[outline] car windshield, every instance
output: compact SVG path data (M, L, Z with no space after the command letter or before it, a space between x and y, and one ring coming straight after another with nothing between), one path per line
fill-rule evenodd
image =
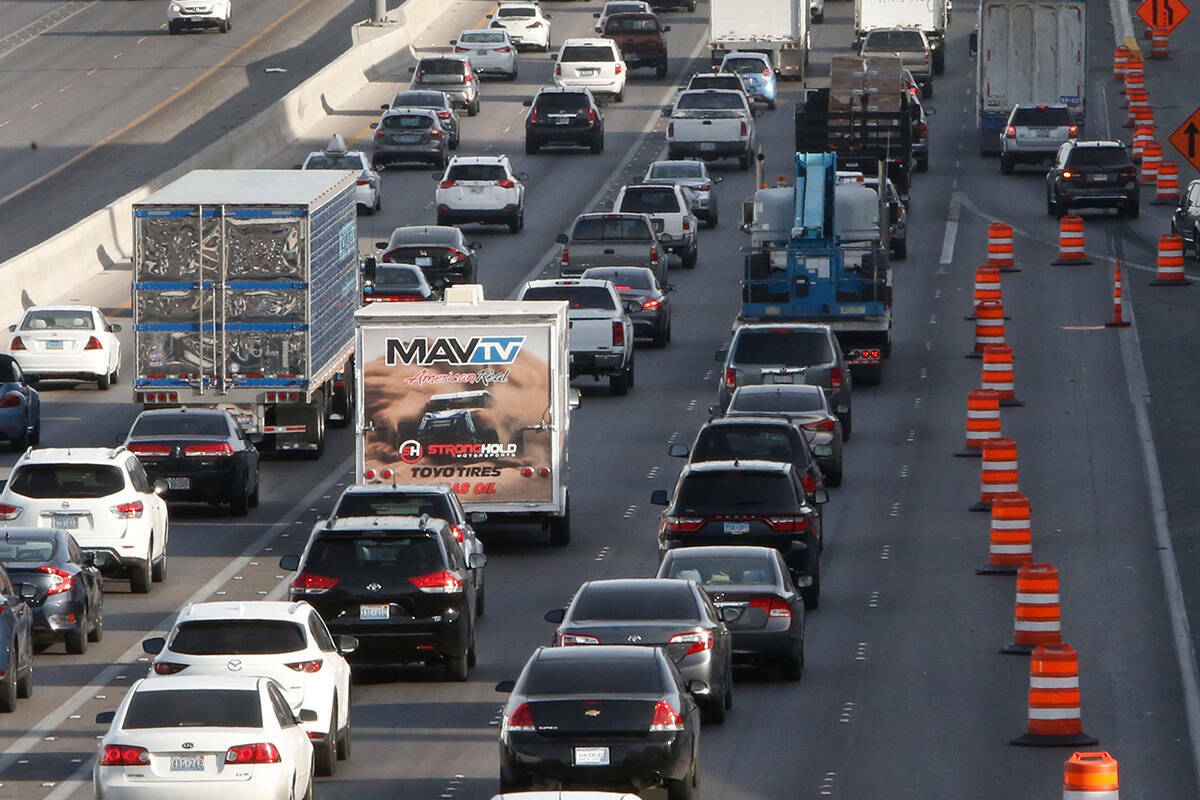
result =
M54 539L7 538L0 542L0 561L6 564L17 562L49 562L55 557L56 545Z
M568 302L570 309L592 309L615 310L616 305L610 293L604 288L596 286L545 286L528 288L521 299L526 300L563 300Z
M653 17L631 16L618 15L608 17L604 30L605 34L620 33L655 33L659 30L657 22Z
M434 492L404 492L358 493L352 492L343 495L336 506L335 517L392 516L419 516L423 514L453 522L456 521L447 495Z
M390 106L394 107L441 108L446 108L447 104L444 93L438 92L405 91L397 93Z
M582 277L599 279L611 281L618 290L626 289L643 290L649 290L653 288L652 273L640 269L634 270L623 270L619 268L590 268L584 272Z
M374 286L379 287L402 288L415 289L421 286L421 274L418 269L401 266L391 266L379 264L376 268Z
M679 213L681 209L677 198L674 192L668 189L627 189L620 204L620 211L632 213Z
M360 575L378 575L385 574L391 578L407 578L434 573L446 568L441 552L436 541L429 535L403 536L377 536L340 533L321 537L314 541L304 564L304 571L341 578Z
M605 216L603 217L586 217L577 221L573 229L571 238L575 241L604 241L608 240L651 241L652 234L646 219L637 217L619 217Z
M616 60L614 51L611 47L592 45L572 45L565 46L559 59L560 63L573 62L612 62Z
M477 181L498 182L508 177L505 167L499 164L481 164L459 163L451 166L444 176L445 180L464 181Z
M135 422L130 434L132 438L143 437L195 436L224 437L229 436L229 427L224 415L180 413L167 414L149 414L140 416Z
M681 484L674 508L675 514L728 514L733 513L762 514L794 512L795 498L786 475L780 472L765 472L736 470L717 472L695 472L688 475Z
M662 691L660 666L655 658L617 658L607 656L596 659L562 659L540 658L530 663L523 677L519 691L526 695L586 695L644 693L656 694Z
M675 108L685 110L745 110L744 101L740 95L731 92L711 91L701 91L693 93L689 92L681 95Z
M642 12L646 10L645 4L641 2L633 3L608 3L604 8L603 13L609 16L615 15L621 13L633 13Z
M304 165L305 169L326 169L359 170L363 169L361 158L358 154L334 154L322 153L310 156Z
M793 458L793 445L787 434L777 427L727 426L722 425L705 429L698 438L691 457L692 462L743 459L751 459L781 462L790 462Z
M868 32L863 48L865 50L920 50L925 48L920 32L915 30L880 30Z
M306 648L306 638L303 626L291 622L271 620L240 620L211 620L180 623L176 628L169 645L172 652L189 655L260 655L296 652Z
M796 387L765 387L760 391L746 391L746 389L757 389L761 387L746 387L735 390L729 404L729 410L737 412L805 412L822 411L826 408L821 387Z
M418 77L427 75L446 76L462 76L466 70L466 62L455 59L428 59L420 62L416 72Z
M734 349L733 362L746 365L767 365L772 364L795 365L808 365L830 362L833 357L827 334L822 331L795 330L785 328L776 330L744 330L738 335Z
M496 12L496 18L513 18L532 17L536 15L535 8L530 6L505 6L501 5Z
M778 577L771 555L708 554L704 555L689 554L686 547L671 558L665 577L692 580L702 584L753 584L774 583Z
M638 581L640 582L594 583L586 585L577 596L571 606L569 612L571 622L629 620L677 620L700 621L698 605L693 590L685 584L677 584L660 581Z
M534 105L540 113L550 113L569 112L574 113L587 111L590 106L588 97L580 92L548 92L539 95Z
M1018 125L1041 126L1069 126L1071 122L1070 111L1065 107L1043 106L1035 107L1016 107L1012 117L1011 124Z
M689 163L655 164L651 169L648 177L656 179L704 178L703 166L699 162Z
M121 729L178 728L209 727L262 728L261 700L256 690L195 689L181 690L160 690L138 691L132 699L121 725Z
M394 130L422 130L431 128L433 123L432 118L423 114L392 114L384 117L382 125L385 129Z
M502 32L477 31L475 32L466 32L462 33L459 39L459 43L502 44L506 42L506 35Z
M82 330L95 330L94 320L91 313L84 311L58 310L35 310L27 313L20 327L26 330L53 329Z
M41 499L53 498L80 499L104 497L124 490L125 484L122 472L117 466L84 464L26 464L17 468L8 485L11 491L26 497Z
M722 66L723 70L736 73L758 73L769 69L767 65L763 60L755 58L730 58L725 60Z
M1068 164L1075 167L1116 167L1129 166L1131 162L1129 155L1123 147L1074 147L1068 157Z

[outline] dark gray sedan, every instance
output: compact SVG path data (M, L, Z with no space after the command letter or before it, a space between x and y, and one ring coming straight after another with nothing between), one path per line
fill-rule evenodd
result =
M671 339L671 309L669 295L675 288L672 284L659 284L654 272L646 267L595 267L586 269L580 277L608 280L612 282L623 302L635 301L641 305L641 309L630 314L636 336L651 338L655 347L664 347Z
M450 137L442 127L436 111L426 108L392 108L384 113L380 121L371 125L375 128L372 162L374 169L381 170L395 163L408 162L418 162L429 163L440 169L444 169L449 161Z
M64 530L43 528L6 528L0 546L0 559L14 584L31 587L20 592L32 609L32 633L34 645L40 650L59 640L64 641L68 654L86 653L88 642L100 642L104 631L103 580L99 570L92 563L91 555L83 551L70 533Z
M460 137L460 125L456 108L446 92L431 90L402 90L397 92L390 104L381 106L384 111L394 108L424 108L432 110L436 113L441 127L449 136L449 149L454 150L458 148Z

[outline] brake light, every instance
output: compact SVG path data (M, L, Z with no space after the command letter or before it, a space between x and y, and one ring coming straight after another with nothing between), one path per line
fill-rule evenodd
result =
M927 123L921 121L918 125L918 133L920 138L924 139L928 137L928 132Z
M1069 126L1068 133L1069 138L1074 139L1078 137L1078 126L1074 124Z
M299 662L286 663L285 666L297 672L308 674L314 674L321 670L323 663L323 659L313 659Z
M1064 169L1061 176L1065 179L1070 179L1074 177L1074 173L1068 169Z
M831 385L834 390L841 389L843 381L842 369L838 366L833 366L830 371Z
M204 444L188 445L183 448L183 455L189 457L224 457L233 455L233 447L227 443L220 443L216 444Z
M144 508L142 501L137 500L127 503L125 503L114 506L110 509L114 516L120 519L124 519L141 518Z
M10 408L19 406L23 397L18 392L12 392L0 397L0 408Z
M462 543L465 541L465 527L460 524L451 525L451 531L457 542Z
M456 184L456 180L443 180L438 185L440 189L446 189L453 188Z
M176 674L186 669L188 665L179 663L162 661L154 663L153 667L155 674L162 675L171 675Z
M357 185L361 186L370 184L370 178L363 177L356 180Z
M749 604L749 608L761 608L767 613L768 617L783 618L789 618L792 616L790 608L786 602L782 598L776 597L760 597L752 600Z
M260 742L232 747L227 750L224 763L234 764L278 763L282 760L277 749L272 743Z
M506 720L504 726L505 731L510 732L516 731L521 732L530 732L536 730L532 717L529 705L528 703L521 703Z
M1118 174L1120 179L1127 179L1129 180L1136 179L1137 171L1135 167L1126 167L1121 169L1120 169Z
M515 188L515 183L513 180L505 178L507 179L500 180L498 184L500 188L509 189Z
M53 566L38 566L37 571L51 575L51 584L47 591L47 595L52 595L62 593L70 590L74 584L74 575L61 570Z
M558 646L600 645L600 641L597 637L588 635L576 634L564 634L560 633L558 637Z
M448 260L452 262L461 260L466 258L466 253L450 247Z
M18 351L26 349L20 336L16 336L12 338L10 345L10 351Z
M803 490L810 495L816 490L816 477L811 473L805 473L801 480Z
M471 48L464 47L460 45L455 45L454 50L455 53L460 53L469 52Z
M654 310L658 308L660 304L660 301L656 299L649 299L642 302L642 310Z
M686 231L690 230L691 228L689 219L685 217L682 224L683 230Z
M649 731L684 731L684 724L683 720L670 704L661 700L656 703Z
M771 529L776 532L802 532L808 530L808 518L803 516L796 517L768 517L764 520Z
M620 64L616 64L614 70L614 74L617 75L621 74L622 70L622 68Z
M528 29L534 29L542 27L542 23L539 21L535 21L527 26Z
M112 744L104 746L98 766L132 766L149 764L150 758L148 750L142 747Z
M0 503L0 520L11 520L16 519L20 514L23 508L18 506L2 503Z
M436 112L439 119L444 120L450 119L451 115L450 111L441 110Z
M711 184L707 183L704 183L697 186L697 191L703 192L711 190Z
M930 56L927 52L924 56L924 62L927 67L930 63Z
M437 128L431 128L429 132L430 137L436 139L440 139L442 136L442 131Z
M536 105L531 107L529 118L529 122L538 122L538 111Z
M588 108L588 115L587 120L589 123L593 123L597 121L596 108Z
M301 594L317 595L326 593L338 583L339 579L322 576L310 573L301 572L293 580L291 584L292 591Z
M561 64L556 64L554 71L555 76L561 76L562 74L562 69Z
M379 139L384 137L385 132L381 127L375 131L374 138Z
M764 67L761 73L762 77L770 77L771 73L771 71L769 67Z
M650 258L651 262L656 264L659 260L660 256L657 247L651 247L650 252Z
M738 370L732 367L728 367L725 369L724 380L724 385L727 390L732 391L736 389L738 384Z
M97 337L93 336L90 336L88 341L83 350L98 350L103 349L101 344Z
M694 630L677 634L670 637L667 644L687 644L688 646L684 656L706 651L713 647L713 638L710 630Z
M612 346L617 347L623 347L625 338L624 325L622 321L612 321Z
M669 121L667 132L667 137L672 137L675 135L674 128L674 123Z
M697 518L673 516L668 516L666 522L666 527L669 532L693 532L699 530L705 522L705 518Z
M421 591L426 593L449 594L461 592L463 588L463 582L458 576L447 570L436 572L410 578L410 582Z
M1006 138L1011 139L1017 138L1015 126L1011 125L1006 128Z
M560 261L563 266L568 265L569 261L569 250L565 245L562 249L560 257Z
M496 52L507 53L511 52L511 48L508 46L503 46L499 48L496 48Z
M829 417L815 422L807 423L802 426L805 430L814 431L833 431L835 428L835 421Z
M744 137L744 136L748 136L748 127L747 122L743 120L740 124L740 135Z

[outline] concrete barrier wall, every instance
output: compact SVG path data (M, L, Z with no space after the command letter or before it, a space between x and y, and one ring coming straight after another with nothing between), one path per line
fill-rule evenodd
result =
M48 303L116 264L129 263L133 255L131 206L156 189L193 169L244 169L258 167L282 150L280 142L293 142L325 116L325 107L337 108L373 80L393 73L408 54L410 43L447 8L445 0L408 0L388 14L390 22L384 27L359 24L351 38L358 43L272 105L166 173L112 203L41 244L0 264L0 326L17 322L28 305Z

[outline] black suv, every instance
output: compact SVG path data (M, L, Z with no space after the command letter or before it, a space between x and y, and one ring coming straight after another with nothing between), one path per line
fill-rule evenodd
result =
M667 506L660 516L658 538L660 558L667 551L678 547L701 545L752 545L773 547L781 552L796 585L802 588L806 607L817 608L820 590L820 558L823 542L820 515L808 501L802 479L790 462L746 460L742 461L714 461L687 464L681 473L671 500L665 490L654 490L650 500L653 505Z
M1060 146L1046 180L1047 214L1060 218L1076 207L1112 207L1132 220L1139 216L1139 194L1137 169L1123 143L1119 141L1069 141Z
M594 155L604 150L604 117L589 89L578 87L548 87L540 90L534 98L524 101L523 105L530 109L525 121L525 153L536 154L545 144L563 144L588 147Z
M360 641L351 661L358 664L383 666L408 663L445 664L450 679L464 682L476 660L476 591L467 570L482 568L486 561L482 553L464 556L447 521L423 517L365 517L334 519L317 524L302 556L286 555L279 562L283 569L299 571L289 587L289 599L312 603L333 635L353 635Z

